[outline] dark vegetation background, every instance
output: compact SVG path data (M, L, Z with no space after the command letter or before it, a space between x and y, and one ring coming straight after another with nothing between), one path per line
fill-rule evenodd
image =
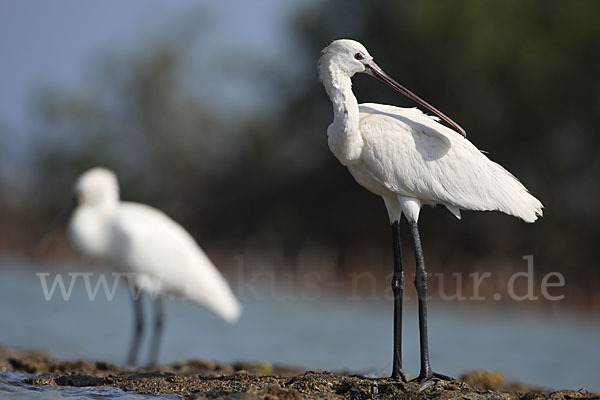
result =
M375 270L385 276L391 269L390 235L383 201L359 187L328 150L325 131L332 118L331 105L315 74L320 50L333 39L345 37L360 40L388 73L453 118L467 130L471 141L517 176L545 206L545 216L532 226L498 213L464 212L460 222L442 207L422 212L421 229L430 271L524 271L523 255L534 254L537 278L552 270L565 274L569 299L589 307L600 308L600 271L597 260L600 219L600 168L598 127L600 123L600 3L595 1L379 1L339 0L310 4L288 21L292 39L287 56L266 58L239 48L207 49L202 35L211 27L201 10L151 38L135 51L99 54L89 72L86 88L43 87L30 110L36 129L29 133L26 167L20 173L0 175L0 248L6 254L24 253L66 201L75 178L86 169L99 164L114 169L120 178L123 199L148 203L162 209L190 230L210 255L228 264L234 255L261 251L284 270L298 268L308 251L315 265L327 258L337 272ZM413 107L412 103L368 76L354 78L358 100ZM247 107L232 107L217 99L221 90L247 92ZM11 161L6 144L15 134L0 124L0 158ZM405 242L405 253L412 272L411 249ZM225 89L210 83L227 82Z

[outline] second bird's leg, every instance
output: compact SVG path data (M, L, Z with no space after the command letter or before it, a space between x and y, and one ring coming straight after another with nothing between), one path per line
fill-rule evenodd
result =
M424 382L435 378L443 380L453 380L453 378L433 372L430 365L428 343L427 320L427 275L425 267L423 252L419 232L417 222L410 222L410 227L414 242L416 266L415 284L418 296L419 327L420 339L420 359L421 357L420 374L414 381L420 382Z
M394 262L394 271L391 285L394 296L394 332L393 355L392 378L406 381L402 366L402 310L404 283L404 276L401 245L400 238L400 228L399 221L392 222L392 231Z
M162 299L159 294L154 301L155 312L154 327L153 335L151 343L149 362L148 361L149 366L155 365L158 359L159 349L162 335L164 314L163 309L163 304Z
M144 325L144 319L142 305L141 292L135 286L131 292L134 309L134 329L131 343L129 353L127 360L127 364L131 366L135 366L137 361L137 356L139 351Z

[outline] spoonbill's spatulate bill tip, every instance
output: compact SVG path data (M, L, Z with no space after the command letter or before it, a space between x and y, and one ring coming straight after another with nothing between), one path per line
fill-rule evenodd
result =
M318 63L319 78L333 104L334 120L327 130L329 148L360 185L383 198L392 226L394 249L394 275L392 281L394 296L394 342L392 378L404 380L401 358L402 301L404 278L400 241L399 221L403 213L409 222L416 252L416 285L419 301L419 319L421 366L418 382L434 378L449 379L433 372L430 366L427 333L427 277L417 222L422 205L444 204L459 219L461 210L497 210L520 218L527 222L534 222L542 213L542 204L512 175L502 167L489 159L465 138L466 131L436 108L407 89L383 72L363 45L353 40L343 39L334 41L324 49ZM351 77L357 73L365 73L377 78L431 111L456 130L451 129L437 122L437 118L426 115L418 110L371 103L359 105L352 91Z

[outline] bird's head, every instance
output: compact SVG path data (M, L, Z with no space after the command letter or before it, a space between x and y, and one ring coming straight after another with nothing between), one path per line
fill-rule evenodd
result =
M347 39L340 39L332 42L322 50L322 54L318 62L319 77L324 84L328 93L336 75L343 74L349 79L357 73L364 73L374 77L385 83L409 98L428 109L452 126L465 137L466 131L444 114L436 108L397 82L388 75L376 64L366 48L360 43L356 41Z
M36 257L49 239L57 231L64 228L77 208L82 205L97 207L109 207L118 203L119 199L119 191L117 179L114 173L104 168L97 167L89 170L82 174L75 183L71 199L60 214L58 215L32 249L32 255Z
M333 67L350 77L357 73L365 73L370 61L371 63L373 58L362 44L356 41L347 39L340 39L332 42L322 50L322 55L319 61L319 70L321 75L323 69Z
M75 201L79 205L100 206L113 204L119 201L119 190L117 178L113 172L105 168L97 167L84 172L75 183L73 192Z

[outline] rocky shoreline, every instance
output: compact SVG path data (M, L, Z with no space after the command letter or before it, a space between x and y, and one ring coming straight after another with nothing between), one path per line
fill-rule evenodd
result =
M490 399L600 399L599 394L589 393L584 389L578 391L566 390L553 392L514 384L506 384L502 375L498 373L479 371L469 373L452 382L430 382L426 384L396 382L387 378L375 380L343 373L304 371L263 362L255 362L226 364L212 361L193 360L145 369L133 370L103 362L75 361L58 360L43 352L33 351L20 351L0 348L0 370L33 374L25 383L38 386L107 387L119 388L124 391L150 395L176 396L186 399L380 399Z

